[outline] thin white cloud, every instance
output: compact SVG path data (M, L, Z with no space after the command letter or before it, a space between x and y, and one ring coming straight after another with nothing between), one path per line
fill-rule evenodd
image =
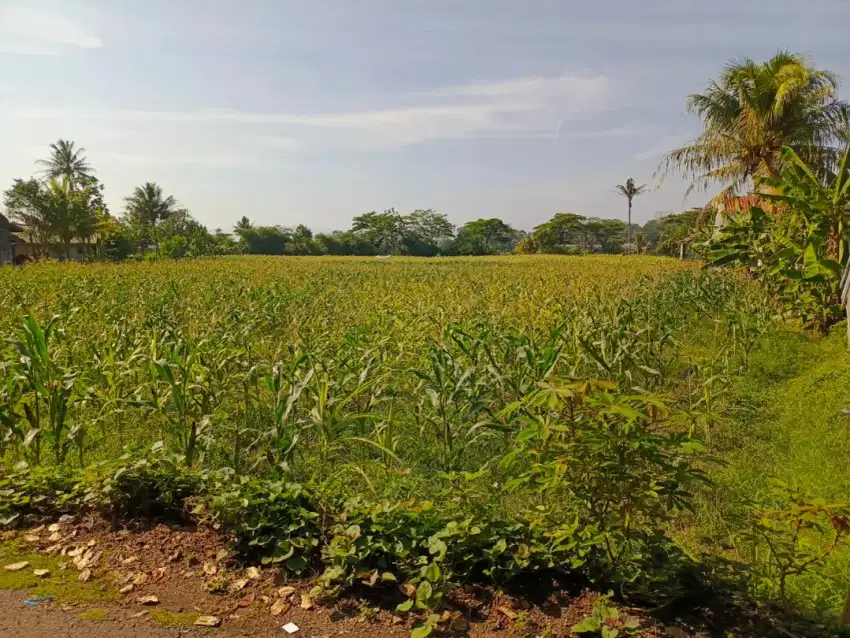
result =
M250 112L227 109L206 109L187 111L148 111L128 109L86 109L5 107L0 113L14 119L95 120L101 122L145 122L215 124L268 125L300 130L311 141L325 145L333 142L370 146L396 146L414 144L432 140L459 139L472 137L539 136L541 131L551 131L554 123L592 114L608 107L613 93L607 77L564 75L556 77L531 77L499 82L451 87L399 97L403 102L416 98L417 103L373 110L320 114ZM333 131L332 138L314 139L322 131ZM290 133L283 136L291 147Z
M68 48L96 49L103 46L102 40L87 29L78 21L57 13L21 5L0 7L0 52L24 55L60 55Z

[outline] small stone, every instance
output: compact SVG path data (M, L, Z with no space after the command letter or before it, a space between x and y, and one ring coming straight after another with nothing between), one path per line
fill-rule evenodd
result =
M249 579L254 580L260 580L261 576L260 570L256 567L248 567L246 570L246 575Z
M48 542L54 543L58 543L61 540L62 536L59 532L55 532L48 537Z
M136 556L132 556L122 560L121 563L123 565L129 565L134 563L138 561L138 557Z
M396 625L401 624L404 622L403 618L399 616L393 616L392 619L392 624Z
M61 524L74 521L73 520L73 516L66 514L61 516L60 517L58 521L60 525Z
M48 528L47 528L49 532L54 532L54 533L59 531L61 527L58 523L56 523L49 525Z
M149 595L151 596L144 596L139 598L138 601L139 604L149 606L154 606L159 604L159 599L155 596Z
M91 577L91 570L87 568L82 570L78 578L78 581L84 583L89 581Z
M134 590L135 586L131 583L124 586L119 590L119 593L123 594L127 594L132 592Z
M40 534L44 529L45 531L45 525L41 525L37 527L30 530L29 531L30 534Z
M132 584L139 586L146 584L148 581L148 575L142 572L137 572L132 580Z
M279 616L292 605L286 599L278 599L271 607L270 612L272 616Z
M50 570L44 569L35 569L33 572L35 576L40 578L44 578L50 575Z
M209 627L216 627L220 626L221 622L221 618L214 616L201 616L193 623L198 626Z
M84 548L82 547L78 547L74 549L67 552L67 556L72 558L77 557L83 554L84 550Z
M23 570L27 568L30 564L30 563L26 561L15 563L5 566L5 570L12 572L18 572Z
M25 541L31 543L35 543L39 542L40 539L38 535L37 535L28 534L23 537Z
M296 591L294 587L290 586L280 587L277 591L277 595L281 598L287 599Z
M54 554L58 552L61 548L61 544L56 544L47 548L45 551L48 554Z
M97 543L97 541L93 539L87 543L87 547L89 548L93 548Z
M159 580L164 577L167 572L167 567L160 567L155 570L154 574L154 578L155 580Z
M179 561L182 556L182 550L179 548L167 558L168 562L175 562Z

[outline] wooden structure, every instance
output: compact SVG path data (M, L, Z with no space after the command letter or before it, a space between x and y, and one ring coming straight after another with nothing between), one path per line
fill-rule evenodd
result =
M0 214L0 266L7 264L16 264L18 239L14 233L23 231L23 228L7 219L4 215Z

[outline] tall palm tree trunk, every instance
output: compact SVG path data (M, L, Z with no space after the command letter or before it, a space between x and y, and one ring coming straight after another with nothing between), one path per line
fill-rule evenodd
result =
M628 207L627 230L627 253L630 254L632 249L631 222L632 206L632 199L630 196L628 199Z

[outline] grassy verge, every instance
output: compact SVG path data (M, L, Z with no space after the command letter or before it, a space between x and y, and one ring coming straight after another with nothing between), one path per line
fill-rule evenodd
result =
M0 568L0 589L15 590L23 590L33 597L52 596L59 602L86 605L116 601L119 593L112 587L106 584L96 571L89 582L82 583L78 581L78 572L67 564L67 559L39 553L16 540L0 542L0 566L21 562L30 563L25 569L13 572ZM50 572L42 579L34 574L35 569L45 569Z
M678 533L680 542L694 550L709 549L733 559L766 560L766 555L745 556L741 547L730 541L741 530L735 529L736 511L748 500L763 503L770 502L771 480L778 479L797 486L814 497L830 502L847 502L850 498L850 419L842 410L850 407L850 354L845 346L846 332L843 323L827 338L817 339L789 330L780 330L764 338L753 352L748 374L736 380L727 397L725 415L716 426L713 450L727 463L710 471L717 487L697 502L696 516ZM850 583L850 549L843 547L807 573L789 580L790 598L799 608L833 614L841 609Z

